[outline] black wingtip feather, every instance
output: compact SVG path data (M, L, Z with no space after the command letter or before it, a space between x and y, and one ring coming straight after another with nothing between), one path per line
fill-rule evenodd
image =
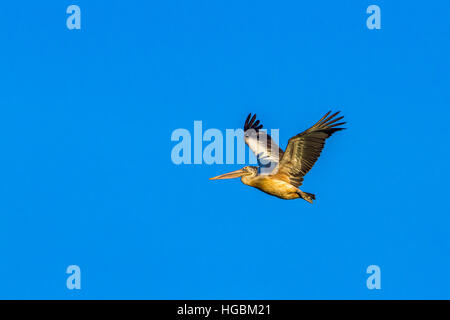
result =
M244 125L244 131L251 129L253 129L257 131L263 128L263 127L262 123L261 125L259 120L256 120L257 115L255 114L252 116L251 112L247 117L247 118Z

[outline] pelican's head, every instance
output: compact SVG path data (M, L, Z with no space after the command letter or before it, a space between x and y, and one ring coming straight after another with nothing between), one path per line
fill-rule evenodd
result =
M211 180L228 179L242 177L253 177L257 175L258 173L258 168L253 166L246 166L241 169L227 173L211 178L209 179Z

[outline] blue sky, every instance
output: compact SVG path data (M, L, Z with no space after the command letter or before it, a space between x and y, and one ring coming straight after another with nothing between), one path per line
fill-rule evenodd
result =
M7 1L0 9L1 62L0 129L0 298L43 299L450 299L449 159L450 71L450 4L445 2L393 1L224 1ZM235 181L211 181L207 178L236 169L240 165L173 165L171 133L178 128L192 129L194 119L203 121L203 128L241 128L248 112L256 112L267 128L280 128L280 143L284 149L288 139L314 123L329 109L343 111L349 128L329 139L321 158L305 179L302 189L318 196L314 206L302 200L282 201ZM66 289L66 267L74 264L81 267L81 291ZM66 29L66 8L72 4L80 5L82 30ZM366 8L373 3L381 7L381 30L366 29ZM366 268L373 263L381 268L381 290L366 289Z

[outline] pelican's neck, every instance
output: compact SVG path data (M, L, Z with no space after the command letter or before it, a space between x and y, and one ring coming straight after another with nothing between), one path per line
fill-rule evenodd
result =
M245 175L247 176L242 176L241 179L242 183L246 184L247 185L252 186L255 179L256 179L257 175Z

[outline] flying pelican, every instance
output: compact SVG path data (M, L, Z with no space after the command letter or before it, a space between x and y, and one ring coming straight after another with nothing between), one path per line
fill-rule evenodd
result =
M301 198L311 203L316 199L314 194L301 191L298 187L302 185L303 178L313 166L319 157L324 146L326 139L336 132L346 128L339 127L347 122L335 123L344 118L343 116L335 118L339 111L331 115L329 110L315 125L303 132L289 139L286 150L283 152L267 133L262 130L263 125L256 119L256 115L249 114L245 122L244 129L244 138L246 143L255 154L258 161L259 167L251 166L246 166L241 169L211 178L209 180L228 179L241 177L241 181L245 184L256 188L268 194L284 199L294 199Z

